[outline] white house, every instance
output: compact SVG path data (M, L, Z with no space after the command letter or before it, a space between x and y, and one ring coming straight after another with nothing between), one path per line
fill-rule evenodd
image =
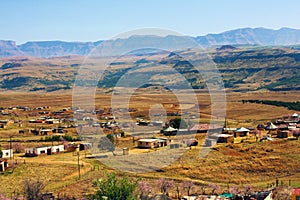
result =
M2 158L12 158L13 156L13 149L9 149L5 150L2 150Z
M38 147L32 148L26 148L25 151L25 156L30 156L47 155L51 155L57 153L63 152L64 150L64 145L57 145L55 146Z

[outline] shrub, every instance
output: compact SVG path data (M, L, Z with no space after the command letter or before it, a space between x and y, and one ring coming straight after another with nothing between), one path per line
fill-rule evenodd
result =
M104 199L115 200L136 200L138 199L138 195L136 194L136 190L138 183L139 182L132 179L129 179L125 177L121 178L117 178L115 174L109 174L103 179L99 179L94 181L93 185L97 188L95 194L88 195L87 198L92 200L96 199L100 200Z

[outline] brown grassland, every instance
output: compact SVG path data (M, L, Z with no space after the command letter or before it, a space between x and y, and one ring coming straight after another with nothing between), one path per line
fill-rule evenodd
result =
M192 192L200 191L203 185L210 183L218 184L225 189L229 186L243 187L247 185L252 185L257 188L265 188L277 178L285 183L291 180L293 186L300 186L300 140L276 140L271 141L231 144L221 144L214 147L204 159L199 157L199 146L186 150L182 157L170 165L163 167L161 171L139 174L114 171L118 174L146 179L153 183L154 191L159 189L155 187L155 179L165 177L176 181L191 180L197 183ZM78 197L93 191L92 182L95 178L100 178L112 170L95 159L85 157L90 153L86 152L80 152L80 180L78 176L78 155L71 152L48 156L29 158L22 157L22 154L15 155L13 174L8 172L0 175L0 192L10 196L14 192L21 194L23 182L26 178L41 179L46 185L45 190L53 192L57 195L64 195ZM285 108L260 104L243 104L240 100L247 99L273 100L284 101L299 101L300 92L254 92L252 93L227 93L227 109L226 117L229 125L236 126L254 127L259 123L263 123L294 112ZM0 107L16 106L20 105L33 107L42 106L51 106L50 111L72 106L72 94L69 90L64 92L40 93L2 92L0 96ZM130 107L136 108L139 115L148 116L150 105L173 103L177 101L175 95L154 93L138 93L131 98ZM210 120L210 99L208 94L199 93L198 97L200 110L201 122L206 122ZM7 144L10 134L19 139L39 139L35 136L19 137L16 129L1 130L0 135L3 146ZM110 107L110 95L100 91L96 96L96 107ZM204 140L203 136L198 136L200 141Z

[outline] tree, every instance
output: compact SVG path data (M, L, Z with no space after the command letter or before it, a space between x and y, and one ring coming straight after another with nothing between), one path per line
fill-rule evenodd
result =
M147 184L148 183L144 181L140 181L139 183L138 181L138 186L140 193L140 199L143 200L147 200L152 188Z
M28 200L43 200L42 192L45 187L45 186L41 180L32 180L26 179L24 182L24 197Z
M95 199L100 200L106 199L113 200L137 200L138 198L138 194L137 196L136 189L138 184L138 180L129 179L125 177L123 178L117 178L115 174L109 174L103 179L99 179L94 181L93 185L96 189L96 190L95 194L88 195L87 198L93 200Z
M211 194L214 195L218 193L220 189L220 186L213 184L209 184L208 187L211 188Z
M173 182L174 181L170 180L164 178L162 178L158 180L158 184L160 187L160 189L163 194L167 194L167 190L173 186Z
M115 146L113 142L111 141L114 139L112 135L108 135L105 137L106 136L101 137L99 141L98 146L99 149L109 151L113 153L114 155L115 147Z
M182 184L183 188L187 189L187 195L189 196L190 195L190 191L191 189L194 185L195 184L191 181L183 181Z
M180 118L174 118L176 119L171 119L169 122L169 126L170 126L176 129L182 129L187 128L188 125L187 124L184 119Z

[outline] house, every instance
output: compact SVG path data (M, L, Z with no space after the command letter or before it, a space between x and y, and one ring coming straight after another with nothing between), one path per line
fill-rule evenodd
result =
M58 119L54 119L50 118L51 119L47 119L46 118L45 123L50 124L58 124L59 122L59 120Z
M160 147L167 146L167 139L161 138L150 138L146 139L139 139L138 142L138 147L141 148L156 148Z
M300 198L300 188L296 188L292 189L292 200L299 200Z
M279 138L288 138L293 137L293 135L292 131L286 130L284 131L278 131L277 136Z
M52 129L42 129L38 132L40 132L40 135L52 135L53 132Z
M8 169L8 163L7 159L0 159L0 172L4 172L6 169L7 167Z
M91 149L92 148L92 144L90 143L80 143L79 145L79 149L80 151L85 150Z
M246 128L242 127L237 129L236 129L234 133L234 137L244 137L248 136L250 130Z
M12 149L8 149L6 150L2 150L2 158L12 158L13 156L13 150Z
M234 143L234 139L233 135L229 134L218 134L217 143Z
M0 128L5 128L9 125L14 123L14 121L12 120L0 120Z
M58 145L54 146L39 147L31 148L26 148L25 151L25 156L31 157L41 155L51 155L57 153L64 152L64 145Z

